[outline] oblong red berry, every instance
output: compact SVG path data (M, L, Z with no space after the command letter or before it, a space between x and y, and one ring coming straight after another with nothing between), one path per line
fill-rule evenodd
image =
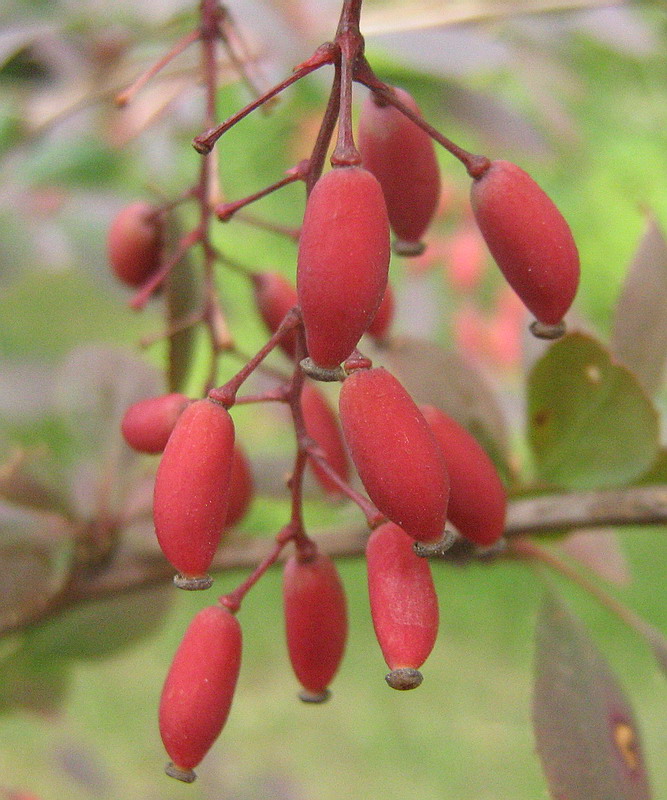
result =
M572 303L578 287L580 267L577 248L567 223L551 199L526 172L513 163L501 160L491 162L491 166L479 177L472 181L471 196L473 209L477 223L493 257L509 283L538 321L550 326L559 324Z
M327 699L328 687L342 660L347 637L347 611L344 590L334 563L328 556L318 553L310 560L303 560L297 555L291 556L285 564L283 579L283 599L288 653L295 675L306 691L300 695L303 700L317 702Z
M156 207L144 202L137 202L124 207L113 220L108 232L107 247L109 262L116 277L128 286L137 287L141 285L159 268L163 243L163 225L156 216Z
M195 401L182 412L167 443L156 474L154 494L154 521L158 541L167 559L186 578L200 578L205 576L218 546L226 522L231 471L234 452L234 425L228 411L220 404L207 399Z
M335 168L321 177L314 186L307 203L299 243L297 274L297 292L302 312L309 356L319 367L334 368L348 357L371 322L380 304L385 290L390 256L389 227L385 202L380 185L371 173L359 166Z
M344 380L339 397L341 423L350 454L369 497L380 511L418 541L435 542L442 538L446 522L449 485L446 465L440 448L429 426L413 400L397 379L385 369L381 367L355 371Z
M393 291L390 283L388 283L380 305L366 333L381 343L386 337L393 321L394 315L395 304Z
M489 546L499 539L504 531L507 501L505 489L493 463L478 441L464 428L438 408L421 404L420 409L439 443L446 461L450 480L450 492L447 516L463 536L481 546Z
M138 452L156 454L163 451L177 421L183 411L191 402L190 398L180 393L173 393L141 400L128 407L121 421L121 432L128 445Z
M227 512L225 522L225 529L235 526L245 516L252 501L254 491L253 478L248 459L238 442L234 447L234 452L230 477L230 485Z
M432 650L437 637L439 618L438 602L428 560L415 555L412 539L395 523L384 523L374 530L368 540L366 552L369 598L374 629L386 663L395 675L386 676L392 688L412 688L421 682L421 674L411 674L423 664ZM411 676L414 681L410 686L400 682L400 676Z
M306 431L322 450L329 464L342 479L347 482L349 478L349 465L341 433L336 416L322 393L309 382L305 382L301 394L301 405ZM311 459L310 464L317 480L326 493L340 493L340 488L316 461Z
M394 247L403 255L418 255L422 250L421 239L436 212L440 190L440 173L432 138L394 107L390 104L379 106L372 92L364 101L359 119L358 145L364 167L373 173L380 183L385 197L390 224L399 241ZM421 116L419 108L413 97L404 89L394 88L397 98L412 111Z
M266 326L271 333L275 333L287 313L294 307L298 305L297 289L281 274L277 272L265 272L253 274L253 283L254 295L257 308ZM280 341L280 347L290 358L294 359L296 354L296 335L295 331L291 331Z
M241 629L237 619L229 610L220 606L211 606L203 609L193 618L176 652L164 684L159 707L159 727L164 746L173 763L167 766L167 773L187 782L194 780L193 768L199 764L219 735L228 717L240 668L242 645Z

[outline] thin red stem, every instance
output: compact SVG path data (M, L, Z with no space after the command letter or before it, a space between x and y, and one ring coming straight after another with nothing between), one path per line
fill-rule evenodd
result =
M194 30L179 39L165 55L137 78L130 86L116 96L115 100L116 106L123 107L129 103L134 97L148 82L176 57L179 55L200 37L200 30Z
M276 182L253 194L239 200L228 203L222 203L216 207L215 213L219 220L226 221L230 219L240 209L290 184L300 180L304 180L307 172L307 162L304 161L288 172L285 177Z
M229 381L220 387L209 390L208 395L211 399L221 403L228 409L235 403L236 394L243 383L288 333L302 324L298 308L293 308L285 317L275 332L266 343L244 367Z
M402 103L388 85L380 81L375 75L365 58L360 57L355 66L355 80L371 89L385 103L391 104L446 149L465 166L470 176L474 178L480 177L491 165L490 160L485 156L473 154L460 147L439 132L419 115Z
M194 148L201 154L209 153L219 138L228 130L239 122L249 114L299 80L325 65L333 62L337 49L332 43L325 43L316 51L310 59L295 69L292 75L257 98L227 120L219 125L196 137L193 141Z
M133 297L129 304L132 309L139 310L143 309L152 295L164 281L171 271L192 246L202 241L203 236L201 228L197 228L182 237L179 242L174 252L158 271L152 275Z

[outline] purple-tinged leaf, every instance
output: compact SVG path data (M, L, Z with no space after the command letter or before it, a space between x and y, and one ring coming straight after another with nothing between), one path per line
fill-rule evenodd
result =
M661 386L667 357L667 315L663 312L667 306L667 241L655 218L651 215L647 222L645 230L627 273L614 316L611 350L614 357L634 373L649 394L655 394Z
M552 797L559 800L652 800L637 724L627 698L604 658L582 625L555 596L549 594L539 614L536 635L535 677L533 712L537 749Z
M157 371L129 352L118 348L95 346L87 346L73 350L63 367L56 382L55 394L57 406L81 455L73 481L73 499L81 516L95 516L101 509L104 513L120 511L135 480L140 457L125 444L120 432L121 420L128 406L141 399L159 394L162 389Z
M0 632L19 626L39 615L63 588L69 572L74 544L70 529L62 519L55 515L37 514L0 502Z
M563 550L570 556L575 559L606 580L619 586L627 586L631 581L631 576L628 564L615 529L585 529L576 531L564 538L560 543Z

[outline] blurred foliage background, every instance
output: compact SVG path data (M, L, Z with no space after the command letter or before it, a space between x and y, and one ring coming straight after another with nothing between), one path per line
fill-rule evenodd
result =
M207 596L177 592L169 586L72 611L41 627L0 639L0 788L29 790L45 800L137 799L331 800L342 797L480 800L534 800L548 795L530 730L533 632L542 586L538 575L518 563L434 568L442 606L442 632L418 693L389 692L367 607L363 562L354 558L340 563L350 602L351 638L330 704L312 708L299 704L283 641L279 573L273 570L250 592L240 615L247 641L238 692L227 728L188 788L166 778L155 713L166 668L192 613L238 583L241 573L223 573ZM48 455L53 485L74 487L79 508L86 508L89 465L109 443L87 435L104 424L101 405L86 428L70 405L104 377L69 355L83 345L123 346L126 353L108 356L110 376L124 372L145 387L158 380L148 367L136 366L131 352L152 368L164 366L163 346L137 350L138 339L161 329L159 301L139 315L127 309L128 292L114 283L105 260L105 234L113 213L135 198L168 199L195 181L199 157L189 145L203 118L195 52L180 57L123 112L113 107L113 96L195 22L192 4L182 0L131 2L7 0L0 14L0 450L4 459L16 444ZM650 214L667 225L667 18L661 3L536 2L376 2L364 6L368 58L381 78L411 90L431 123L470 150L519 162L550 193L570 223L582 255L582 285L575 311L584 328L607 338L623 278ZM464 348L498 393L521 464L525 366L535 358L535 346L519 339L515 349L470 343L462 318L490 322L498 310L500 279L488 269L467 294L458 287L437 255L411 266L395 258L391 268L399 299L398 330ZM269 115L255 113L224 137L219 148L221 186L229 200L257 190L308 153L330 76L318 73L290 89ZM637 711L656 798L667 791L667 686L647 650L626 628L577 589L562 587L608 657ZM231 1L229 8L246 36L257 81L266 86L279 79L334 32L339 8L329 0ZM667 629L664 529L622 530L615 593L658 628ZM275 437L276 417L242 409L235 417L266 497L257 500L241 531L271 536L286 519L286 503L273 495L270 476L289 446L289 433ZM241 262L294 275L295 243L235 220L219 227L219 247ZM49 541L48 577L57 583L65 545L46 522L1 506L3 549ZM252 309L249 286L231 273L220 273L219 287L232 330L247 353L259 347L265 335ZM468 180L461 166L440 154L449 203L432 235L445 243L454 219L464 221ZM291 186L257 205L258 215L297 227L302 211L302 188ZM222 71L228 81L219 94L220 120L249 100L230 68ZM351 511L312 500L307 513L314 527L350 523ZM28 557L23 573L11 562L1 571L5 584L23 592L38 568ZM135 459L133 475L149 473L155 463ZM230 358L221 377L240 366ZM514 343L516 326L500 341Z

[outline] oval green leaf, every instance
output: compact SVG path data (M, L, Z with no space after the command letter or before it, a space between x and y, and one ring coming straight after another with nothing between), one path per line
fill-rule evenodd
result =
M657 413L638 381L627 369L612 362L608 352L594 338L575 332L555 343L535 365L528 379L528 437L539 476L552 484L574 489L589 489L620 486L634 480L648 470L658 454L659 430Z

